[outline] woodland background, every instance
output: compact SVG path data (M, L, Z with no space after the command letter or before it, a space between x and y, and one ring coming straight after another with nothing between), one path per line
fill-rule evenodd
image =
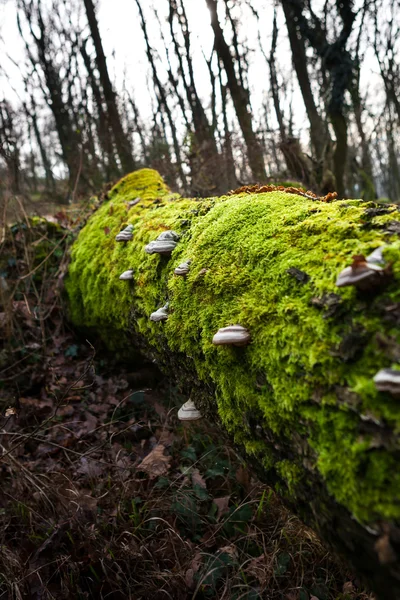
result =
M338 191L339 196L400 199L399 137L400 109L400 5L398 0L281 0L274 3L257 0L166 0L153 1L132 0L135 10L132 26L132 58L128 68L113 50L106 55L102 39L102 29L115 40L120 34L98 19L94 0L3 0L2 55L0 70L0 135L1 195L24 194L46 196L61 203L99 190L103 183L112 181L142 165L158 169L173 189L194 197L220 194L241 184L286 179L298 181L318 192Z

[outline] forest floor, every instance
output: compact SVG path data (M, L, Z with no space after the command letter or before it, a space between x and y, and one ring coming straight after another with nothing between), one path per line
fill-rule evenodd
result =
M315 534L288 511L272 490L258 482L248 471L244 462L222 440L212 425L204 421L184 425L177 420L177 408L186 399L149 364L119 364L102 351L95 340L82 338L67 324L62 299L62 282L68 260L68 246L80 225L63 212L56 217L60 227L51 233L41 225L32 228L28 222L12 227L12 235L1 242L0 373L1 426L0 431L1 470L0 511L0 599L164 599L372 600L374 596L363 590L347 567L330 554ZM36 252L44 246L46 255Z

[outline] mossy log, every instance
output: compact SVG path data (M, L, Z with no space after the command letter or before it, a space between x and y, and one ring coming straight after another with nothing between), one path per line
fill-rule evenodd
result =
M208 199L184 199L170 192L157 172L143 168L119 181L84 227L74 245L66 283L71 319L78 327L95 328L112 350L130 352L138 347L160 365L194 401L203 414L217 420L263 480L273 484L299 516L348 559L362 577L367 578L382 599L400 599L400 399L389 392L378 391L373 379L379 369L397 368L400 360L400 252L398 207L359 200L322 201L280 191L265 193L243 193ZM337 288L337 277L356 255L367 255L382 245L386 273L372 289ZM237 323L248 329L252 342L242 347L215 346L212 342L216 330ZM147 254L144 247L166 230L176 231L180 237L171 255ZM153 322L149 316L168 302L168 320ZM114 238L127 224L133 225L132 240L119 242ZM192 261L187 276L175 275L173 270L186 260ZM132 280L119 280L121 273L132 269Z

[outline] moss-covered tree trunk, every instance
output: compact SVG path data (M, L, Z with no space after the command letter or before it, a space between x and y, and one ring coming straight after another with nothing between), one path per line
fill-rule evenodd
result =
M397 206L382 207L359 200L324 202L285 192L245 193L201 200L183 199L169 191L158 174L146 168L122 179L86 224L75 243L66 284L72 321L77 325L96 329L111 348L128 351L137 347L157 361L194 401L204 414L217 419L262 478L273 485L300 516L351 561L360 574L369 579L381 599L400 599L400 467L400 398L376 389L373 377L381 368L395 368L400 359L400 248ZM367 255L381 245L389 273L371 290L361 291L352 286L338 289L335 284L338 274L352 262L352 255ZM242 347L213 346L212 339L219 328L240 323L250 331L251 343ZM180 237L171 256L145 253L145 246L167 230L176 231ZM167 321L152 322L149 315L169 302ZM114 236L130 223L133 227L132 240L117 242ZM173 270L186 259L192 260L187 277L175 275ZM121 273L132 268L133 280L119 280Z

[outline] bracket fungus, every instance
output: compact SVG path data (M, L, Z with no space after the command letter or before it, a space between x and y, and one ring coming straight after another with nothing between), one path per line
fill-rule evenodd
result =
M168 318L168 311L169 303L167 303L162 307L160 308L156 311L150 314L150 321L157 322L169 319Z
M133 278L133 273L134 273L133 269L130 269L125 271L119 276L120 281L121 280L132 280Z
M156 240L151 242L145 246L145 252L148 254L152 254L156 253L164 255L169 255L174 250L176 246L180 236L176 232L172 231L165 231L160 234Z
M133 237L133 225L129 225L119 233L117 234L115 240L121 242L130 241Z
M232 325L227 327L219 329L217 333L214 336L212 342L215 345L226 345L243 346L247 345L250 341L250 335L247 329L239 325Z
M200 412L195 406L194 402L190 398L187 402L182 405L178 412L178 419L182 421L188 421L197 420L203 417Z
M363 255L357 255L353 256L353 263L341 271L336 281L336 287L343 287L353 285L361 290L368 290L379 286L385 283L390 272L390 265L386 268L382 253L385 246L377 247L366 259Z
M189 272L190 270L190 265L192 261L191 260L187 260L182 263L174 270L174 274L177 275L185 277Z
M385 368L378 371L378 373L374 376L373 380L378 391L385 391L390 393L395 396L400 397L400 371L393 369L389 368Z

